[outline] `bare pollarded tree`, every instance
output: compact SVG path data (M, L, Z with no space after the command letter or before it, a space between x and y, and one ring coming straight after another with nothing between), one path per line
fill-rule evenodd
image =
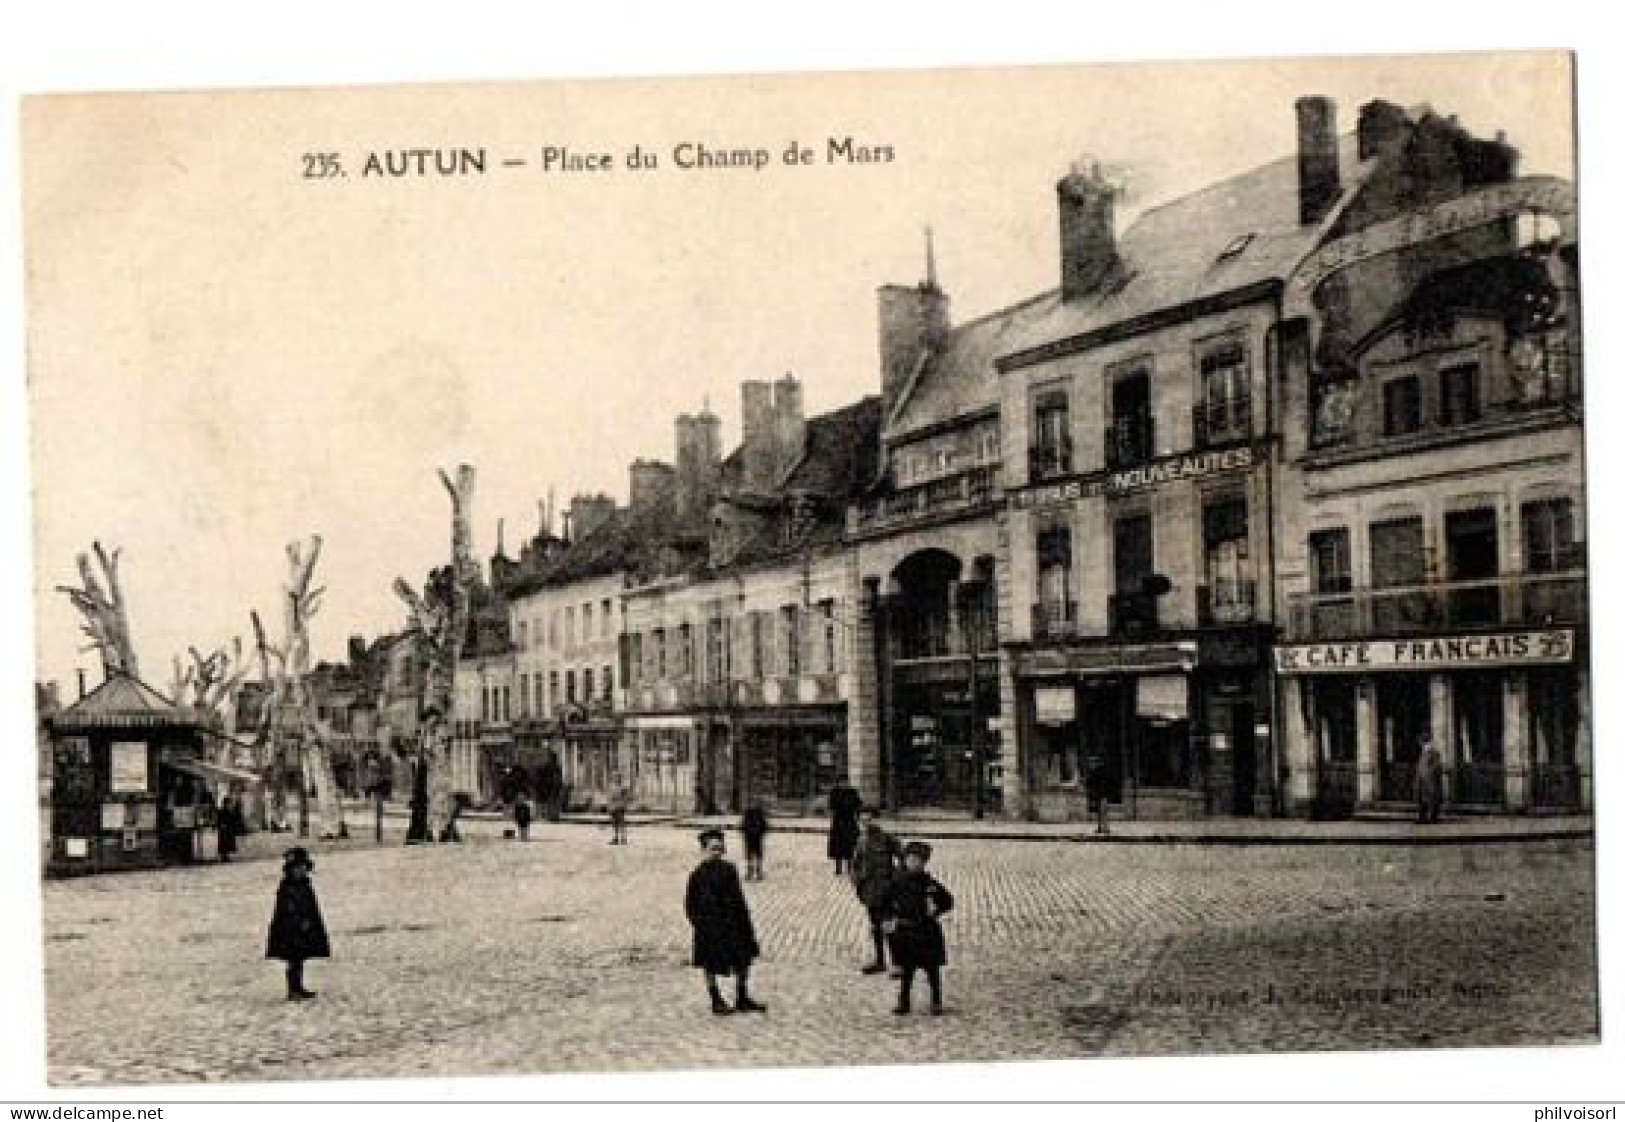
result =
M426 803L421 820L416 812L407 839L408 843L441 838L452 817L452 779L449 766L449 735L455 671L469 620L471 588L479 573L473 556L470 523L476 476L473 466L459 465L455 481L442 469L438 473L452 503L451 567L435 572L421 595L400 577L393 586L411 614L411 633L426 661L420 704L420 767L426 770Z
M310 690L310 622L319 609L323 588L310 588L323 541L319 535L313 535L307 546L297 541L286 546L290 575L283 591L284 635L282 647L271 646L257 612L252 615L262 677L269 687L265 736L276 759L285 760L288 745L296 745L301 778L300 798L310 787L315 787L320 836L334 837L346 834L342 807L332 769L331 752L317 718L315 700ZM274 812L285 817L287 804L280 776L273 786L272 801Z
M127 608L118 576L119 549L106 551L98 540L92 545L103 577L98 579L91 565L89 555L81 553L77 558L82 587L57 586L57 590L66 594L84 618L82 629L91 641L85 649L99 651L102 660L105 679L119 673L138 677L139 671L128 622Z
M177 704L189 705L204 722L228 734L233 732L238 692L250 669L250 664L244 655L241 637L233 637L229 650L223 646L214 648L206 657L196 645L188 648L190 663L185 665L179 655L174 658L172 695Z

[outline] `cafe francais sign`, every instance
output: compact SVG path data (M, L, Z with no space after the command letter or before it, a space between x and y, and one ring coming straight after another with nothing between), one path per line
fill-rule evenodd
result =
M1286 645L1275 647L1276 669L1283 674L1361 673L1418 670L1474 669L1570 663L1574 656L1574 633L1570 628L1522 632L1418 637Z

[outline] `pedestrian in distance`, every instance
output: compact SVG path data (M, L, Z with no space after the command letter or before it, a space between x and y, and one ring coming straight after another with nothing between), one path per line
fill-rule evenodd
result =
M513 811L519 841L528 841L529 829L533 818L532 809L528 800L524 794L520 792L515 799Z
M1088 809L1095 818L1097 835L1109 835L1108 804L1108 777L1105 757L1097 751L1091 751L1085 761L1085 787Z
M763 880L765 875L763 869L765 836L770 828L766 812L759 802L753 800L742 815L740 829L744 840L746 861L745 879Z
M627 844L627 814L630 803L630 794L628 788L624 785L617 784L609 799L608 808L612 830L611 844Z
M916 972L923 970L931 991L930 1013L934 1016L943 1013L941 969L946 963L945 942L939 918L953 908L952 894L926 870L932 848L926 843L912 840L904 848L904 871L893 878L888 896L887 921L893 956L902 973L895 1015L907 1015L911 1008L911 992Z
M221 801L217 814L218 848L219 860L223 863L229 862L238 849L238 840L245 831L246 822L241 807L240 799L232 792L228 791Z
M859 834L858 817L862 802L858 792L849 783L846 775L842 774L830 791L828 801L830 823L828 832L827 855L834 863L834 874L841 875L849 869Z
M1444 767L1442 758L1430 734L1424 733L1421 738L1416 775L1416 793L1418 808L1418 823L1439 823L1444 795Z
M725 859L724 831L712 827L698 834L704 857L688 878L685 899L685 913L693 929L692 965L703 971L713 1014L720 1016L740 1012L765 1012L766 1007L752 999L749 990L750 965L761 954L737 869ZM735 1003L730 1007L720 992L718 978L732 975L735 980Z
M285 961L286 967L287 999L291 1001L307 1000L317 996L305 987L303 973L305 962L310 959L330 957L329 940L310 875L316 867L305 848L295 847L286 851L281 882L278 887L275 908L268 932L266 957Z
M881 974L887 971L886 933L887 909L892 882L901 870L903 858L902 846L893 835L880 826L875 808L864 807L860 815L862 830L855 852L851 868L851 878L858 897L868 913L873 949L873 959L861 969L864 974Z

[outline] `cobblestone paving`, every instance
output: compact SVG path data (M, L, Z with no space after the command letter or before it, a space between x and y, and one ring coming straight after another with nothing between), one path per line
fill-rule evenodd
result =
M635 831L630 847L607 847L599 830L543 825L528 844L489 839L456 846L321 851L316 879L336 957L309 968L317 1002L284 1002L279 966L260 957L278 869L267 861L49 882L45 891L49 1079L56 1084L389 1077L1081 1057L1094 1054L1425 1046L1596 1039L1597 1027L1590 847L1566 842L1459 847L1119 847L1036 842L942 841L932 867L959 899L949 922L948 1017L892 1017L895 983L857 973L867 949L864 916L845 881L832 876L818 836L771 837L768 880L746 885L765 952L754 981L767 1015L712 1018L689 954L680 892L696 853L690 833L657 826Z

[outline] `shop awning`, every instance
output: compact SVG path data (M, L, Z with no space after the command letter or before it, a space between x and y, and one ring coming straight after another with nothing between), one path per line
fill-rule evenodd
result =
M259 783L263 781L261 776L245 770L198 759L164 760L162 765L203 780L213 783Z

